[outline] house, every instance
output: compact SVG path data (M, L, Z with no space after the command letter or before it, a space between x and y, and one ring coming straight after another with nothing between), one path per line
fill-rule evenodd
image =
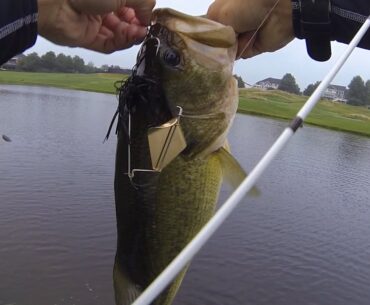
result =
M345 86L333 85L329 85L327 89L323 92L322 98L324 98L332 100L341 102L346 103L347 99L346 96L348 91ZM265 79L260 81L255 84L254 87L264 89L262 90L267 90L278 89L279 85L280 85L281 81L280 79L272 78L267 78Z
M272 78L268 78L263 80L262 80L258 82L254 85L254 87L263 89L264 90L278 89L279 85L280 85L281 81L280 79Z
M346 87L342 86L334 85L329 85L328 87L323 94L322 97L328 99L337 101L346 102L347 101L346 96L346 91L347 91Z
M18 54L12 58L7 62L1 66L3 69L10 70L14 70L16 67L19 61L25 57L26 56L22 54Z

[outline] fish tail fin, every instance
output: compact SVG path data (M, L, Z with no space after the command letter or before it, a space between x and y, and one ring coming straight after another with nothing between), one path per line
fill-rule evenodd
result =
M125 273L120 266L116 258L113 271L113 278L115 298L115 305L129 305L133 303L139 296L143 290L140 286L134 283Z

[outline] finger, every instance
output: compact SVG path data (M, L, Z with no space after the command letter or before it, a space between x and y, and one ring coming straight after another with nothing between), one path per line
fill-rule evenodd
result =
M111 12L116 12L126 6L133 8L135 11L138 19L142 25L149 25L150 23L152 11L157 1L153 0L104 0L106 1L98 0L68 0L70 5L75 11L80 12L91 14L105 14Z
M102 26L100 29L100 30L99 34L102 35L103 35L108 38L112 38L114 37L114 33L107 27L106 26Z
M111 53L115 51L124 49L128 48L137 43L145 37L146 33L146 28L141 26L133 25L121 22L115 28L113 35L105 35L105 33L100 32L97 36L94 41L85 47L95 51L106 53ZM110 29L111 24L106 27ZM115 20L109 20L114 21Z
M143 40L146 36L147 32L147 28L145 27L134 25L129 25L125 28L118 28L116 32L115 33L114 42L117 47L121 49L130 47L135 44L138 44L143 41Z
M245 32L247 33L240 34L238 37L238 49L236 58L238 59L242 58L246 59L252 57L261 53L261 52L257 47L256 41L257 35L256 37L255 32Z
M248 1L241 1L239 0L231 1L215 0L210 6L207 13L207 17L212 20L219 22L223 24L232 26L236 32L243 33L241 32L250 31L254 29L255 18L254 14L248 13L250 11L248 7L249 6Z
M103 20L103 25L113 31L117 28L122 21L121 20L116 14L112 13L106 15Z
M127 12L123 14L116 14L112 13L105 16L103 20L103 25L107 27L112 31L115 31L118 26L122 23L125 24L129 24L136 25L139 27L144 28L139 22L136 17L132 10L127 8L125 9ZM132 12L129 11L131 10Z
M68 0L70 5L75 11L90 14L98 14L96 15L104 14L115 11L119 10L120 8L125 6L126 2L126 0L75 0Z
M126 6L133 8L135 10L137 18L141 23L143 25L148 25L150 24L152 12L156 2L155 0L127 0L126 2Z
M230 13L229 7L227 3L227 2L218 1L216 0L209 7L207 13L207 17L210 19L224 24L231 25L233 17Z
M237 59L241 59L240 58L244 59L248 59L258 55L262 53L260 50L254 47L252 47L244 51L244 53L240 54L242 55L237 58Z
M136 15L136 13L133 8L123 7L125 8L121 8L116 14L121 21L124 21L130 24L142 25L140 21L138 19Z
M103 22L103 26L112 33L117 30L115 29L120 26L121 23L133 25L139 26L138 27L142 29L139 31L139 42L141 42L144 37L144 32L146 36L147 31L146 27L143 27L139 21L138 20L133 9L127 7L122 9L117 13L115 15L114 13L108 14L104 17ZM145 32L143 29L144 28L145 28Z

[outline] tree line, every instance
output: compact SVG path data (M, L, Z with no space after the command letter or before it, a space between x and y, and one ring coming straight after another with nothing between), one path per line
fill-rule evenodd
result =
M78 56L71 57L61 53L57 55L54 52L50 51L41 56L39 56L36 52L29 54L18 61L16 66L16 70L20 71L33 72L51 72L74 73L93 73L97 72L97 68L91 63L85 64L84 60Z
M78 56L69 56L62 53L56 55L53 51L50 51L41 56L34 52L24 57L17 62L16 70L20 71L35 72L50 72L73 73L98 73L103 72L128 74L132 73L130 69L123 69L118 66L112 66L104 65L99 68L94 66L92 62L87 63L86 65L84 60ZM358 106L370 105L370 80L364 81L360 76L356 76L351 81L346 92L347 103L353 105L360 105ZM319 86L320 82L316 82L307 86L305 90L301 91L293 75L287 72L281 80L278 89L287 92L300 95L302 94L307 96L311 95L318 86ZM245 88L245 83L240 75L233 75L237 78L239 88Z
M35 52L30 54L24 57L18 61L16 66L16 70L20 71L33 72L49 72L72 73L99 73L103 72L112 73L131 74L131 69L124 69L118 66L110 65L103 65L99 68L94 66L92 62L85 64L84 60L78 56L73 57L65 55L61 53L57 55L54 52L50 51L41 56L40 56ZM241 76L234 75L237 80L239 88L245 88L245 83Z
M81 57L77 56L69 56L62 53L56 55L53 51L50 51L41 56L39 56L36 52L29 54L22 58L18 61L15 68L17 71L36 72L48 72L71 73L98 73L102 72L115 73L130 74L131 70L127 69L123 69L118 66L112 66L104 65L99 68L95 66L92 62L86 63Z
M361 106L370 105L370 80L365 81L359 76L355 76L352 80L348 86L348 90L346 91L346 95L347 103L351 105ZM301 93L300 89L293 75L287 72L282 79L278 88L280 90L299 95L302 94L306 96L310 96L320 84L320 82L316 82L307 86L305 90Z

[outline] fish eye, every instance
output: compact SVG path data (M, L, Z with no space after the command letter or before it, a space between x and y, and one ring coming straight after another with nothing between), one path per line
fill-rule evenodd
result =
M175 67L180 64L181 60L180 55L178 51L171 49L169 49L165 51L163 57L164 62L170 66Z

